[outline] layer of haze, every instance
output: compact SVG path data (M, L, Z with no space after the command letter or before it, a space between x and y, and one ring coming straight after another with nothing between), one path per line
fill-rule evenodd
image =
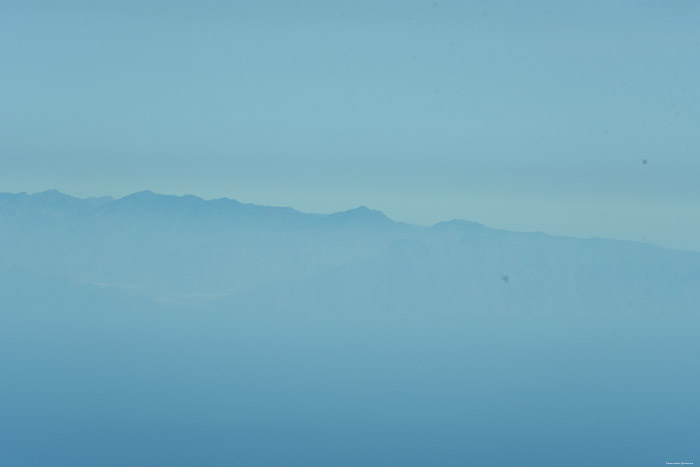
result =
M305 211L331 212L366 204L402 221L425 224L452 218L465 218L512 230L535 230L577 236L601 236L647 241L677 248L700 250L700 33L700 8L694 0L592 2L438 1L321 1L271 2L128 0L117 2L9 0L0 5L0 192L41 191L52 187L76 196L123 195L146 188L159 192L233 198L258 204L289 205Z

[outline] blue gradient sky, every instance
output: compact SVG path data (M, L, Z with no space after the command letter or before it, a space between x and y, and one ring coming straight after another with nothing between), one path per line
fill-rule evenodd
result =
M426 224L452 218L468 218L496 227L580 236L602 236L646 241L700 251L700 4L694 0L652 1L406 1L384 0L341 2L318 1L272 2L126 0L121 2L4 0L0 6L0 191L40 191L51 187L75 195L122 195L147 188L158 192L232 198L261 204L290 205L305 211L332 212L363 204L382 210L397 220Z

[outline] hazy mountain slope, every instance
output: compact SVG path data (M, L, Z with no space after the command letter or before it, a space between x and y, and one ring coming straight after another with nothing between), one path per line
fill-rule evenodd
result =
M426 240L396 240L379 255L369 260L354 262L306 279L269 284L253 291L221 300L221 306L252 309L325 309L330 311L389 310L480 313L485 312L540 314L545 313L622 313L628 311L660 313L697 313L700 302L700 255L625 242L568 239L535 234L510 234L502 232L489 232L486 236L435 240L428 235Z
M341 264L353 258L367 257L389 241L391 233L371 228L373 220L348 215L359 223L342 228L344 213L328 216L305 214L286 208L270 208L243 204L227 199L207 201L192 196L176 197L143 192L97 205L53 192L34 195L3 195L0 241L13 247L2 250L0 266L22 265L30 269L68 277L80 281L142 289L148 293L168 298L194 294L204 297L246 289L275 279L297 277ZM383 225L394 223L383 217ZM360 231L371 235L355 235L355 231Z
M256 293L292 303L296 294L309 300L343 293L350 308L360 299L371 305L426 307L439 298L440 307L456 309L514 309L519 303L541 308L572 307L592 312L601 308L648 307L657 301L687 308L696 301L695 287L700 269L700 254L670 250L649 245L600 239L583 240L532 233L517 233L494 230L468 221L442 222L430 228L396 223L381 213L364 207L329 215L304 214L292 209L247 205L226 199L206 201L193 196L174 197L145 191L119 199L81 200L52 191L31 195L0 195L0 240L5 247L0 253L0 267L16 266L81 282L138 292L167 301L209 300L228 295L231 302L249 302Z

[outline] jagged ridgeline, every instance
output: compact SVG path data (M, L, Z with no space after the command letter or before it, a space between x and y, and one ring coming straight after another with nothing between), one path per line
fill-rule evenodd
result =
M229 199L204 200L194 196L167 196L144 191L117 200L109 197L80 199L52 191L35 194L0 194L0 240L4 246L0 260L0 269L13 276L21 268L25 273L60 279L115 294L143 297L170 304L214 302L236 307L324 307L333 296L343 297L342 306L430 308L469 312L516 311L526 305L537 310L575 310L592 313L605 309L644 309L651 312L669 311L669 305L681 311L695 305L700 284L700 254L667 249L645 244L602 239L580 239L490 229L473 222L456 220L425 227L393 221L380 212L363 207L328 215L302 213L293 209L245 204Z

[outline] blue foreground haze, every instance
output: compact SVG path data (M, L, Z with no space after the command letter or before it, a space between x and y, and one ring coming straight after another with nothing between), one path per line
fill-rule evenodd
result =
M328 215L214 199L140 192L121 198L76 198L54 191L0 195L0 466L356 466L501 465L538 466L661 465L675 461L700 462L698 385L700 254L639 243L594 238L582 239L498 230L465 220L444 221L429 227L399 223L366 206Z

